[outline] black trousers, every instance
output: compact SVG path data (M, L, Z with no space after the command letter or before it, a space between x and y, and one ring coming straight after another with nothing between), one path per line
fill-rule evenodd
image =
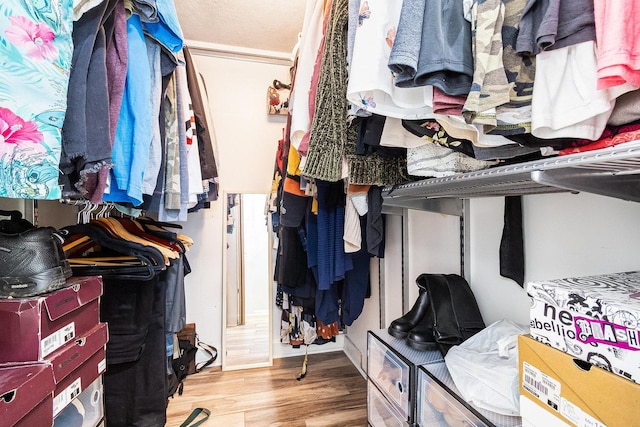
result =
M101 304L101 320L109 324L110 337L107 346L107 367L104 377L105 410L106 426L111 427L135 426L140 427L157 427L164 426L166 422L167 388L167 374L165 338L165 309L166 293L165 272L150 280L141 282L130 280L126 281L115 278L104 279L104 289Z

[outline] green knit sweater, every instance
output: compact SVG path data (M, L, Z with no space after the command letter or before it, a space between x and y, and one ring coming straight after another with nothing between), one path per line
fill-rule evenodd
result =
M348 80L347 51L348 0L334 0L331 9L325 37L313 119L306 162L301 172L304 177L333 182L342 180L343 158L346 158L348 167L348 182L356 184L387 186L407 181L406 158L384 158L376 154L364 156L355 154L355 148L357 135L356 126L348 126L348 102L346 97Z

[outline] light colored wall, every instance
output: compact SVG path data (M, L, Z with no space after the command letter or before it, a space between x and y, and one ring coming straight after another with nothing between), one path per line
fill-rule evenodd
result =
M592 194L574 194L565 193L525 196L523 200L523 214L525 253L525 281L532 281L636 270L640 270L640 228L636 225L640 214L640 204ZM529 299L523 289L514 282L499 276L498 250L502 232L504 203L502 198L471 199L471 273L470 284L474 292L486 324L503 318L507 318L528 325L529 311Z
M185 278L187 313L187 320L196 324L201 339L222 351L222 270L222 255L225 211L224 206L225 192L268 193L271 188L271 181L277 147L286 120L285 116L268 116L266 102L267 88L274 79L288 82L289 66L243 60L222 58L195 54L194 61L206 84L212 120L212 128L215 133L218 147L220 194L219 199L211 204L211 208L189 214L188 221L184 226L183 232L195 239L195 244L187 255L194 271Z

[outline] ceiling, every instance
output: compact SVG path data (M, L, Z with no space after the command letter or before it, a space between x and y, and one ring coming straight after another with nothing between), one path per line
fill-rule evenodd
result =
M295 46L298 35L301 31L304 18L304 14L307 1L303 0L177 0L175 3L179 21L183 32L184 37L187 42L209 43L244 48L280 52L290 54Z

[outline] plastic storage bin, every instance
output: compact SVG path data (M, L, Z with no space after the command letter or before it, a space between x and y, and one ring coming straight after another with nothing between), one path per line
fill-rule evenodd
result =
M444 362L440 363L421 366L418 373L418 394L416 424L420 427L472 426L477 427L519 427L523 424L521 417L508 416L488 411L474 407L461 398Z
M102 380L102 376L100 376L82 392L54 418L54 427L65 427L69 425L87 427L96 427L102 422L104 415L104 396Z
M368 397L367 413L369 424L373 427L408 427L409 425L404 419L395 406L389 402L371 381L368 381L367 385Z
M423 364L442 362L442 356L439 351L418 351L407 346L405 340L391 337L386 330L368 331L368 356L367 373L370 380L378 388L388 401L394 405L404 421L410 424L414 422L416 393L417 367Z

